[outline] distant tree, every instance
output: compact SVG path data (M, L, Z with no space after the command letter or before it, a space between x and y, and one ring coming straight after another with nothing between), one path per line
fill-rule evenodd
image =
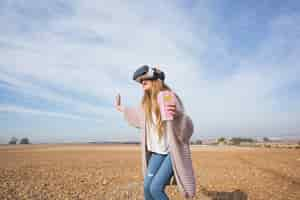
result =
M16 137L12 137L9 141L8 145L9 144L17 144L18 139Z
M201 145L202 144L202 140L198 140L200 139L196 140L196 144L200 144Z
M246 142L252 143L257 141L251 138L243 138L244 139L241 141Z
M241 142L246 142L251 143L255 142L255 140L251 138L244 138L238 137L234 137L230 139L230 143L234 145L240 145Z
M264 137L263 140L265 142L270 142L270 139L268 137Z
M20 144L30 144L29 139L27 138L23 138L20 140Z
M240 145L241 140L239 139L241 138L235 137L234 137L230 139L230 142L234 145Z
M219 138L218 137L217 143L225 143L226 139L223 137Z
M198 139L199 140L191 141L190 144L202 144L202 141Z

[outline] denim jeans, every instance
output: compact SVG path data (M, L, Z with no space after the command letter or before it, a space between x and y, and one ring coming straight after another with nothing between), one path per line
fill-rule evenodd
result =
M171 178L174 174L173 172L172 165L170 157L170 154L160 154L155 152L151 152L151 155L149 159L146 175L144 178L144 196L145 200L170 200L164 191L166 184Z

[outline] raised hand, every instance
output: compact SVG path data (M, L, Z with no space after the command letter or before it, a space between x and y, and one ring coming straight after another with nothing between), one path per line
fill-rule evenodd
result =
M179 113L178 113L176 108L176 104L168 104L170 105L166 105L166 109L168 113L170 113L173 117L177 117Z
M118 94L115 99L115 104L114 104L117 110L121 112L125 111L124 110L124 108L121 104L121 98L120 94Z

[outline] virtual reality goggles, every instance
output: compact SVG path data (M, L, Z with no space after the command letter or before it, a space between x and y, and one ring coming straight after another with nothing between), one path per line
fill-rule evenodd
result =
M163 82L165 78L165 73L158 69L153 67L149 67L148 65L144 65L140 67L134 72L133 79L134 80L139 83L142 83L143 80L154 80L161 79Z

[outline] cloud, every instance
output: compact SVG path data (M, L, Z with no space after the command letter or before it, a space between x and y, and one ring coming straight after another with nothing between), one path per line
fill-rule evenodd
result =
M85 118L78 116L69 114L52 112L40 111L42 110L24 108L19 106L9 105L0 105L0 112L9 112L26 114L39 115L49 117L64 118L74 120L93 120L97 122L104 122L101 120L87 118Z
M187 112L193 117L196 129L195 137L202 137L220 135L231 135L298 134L299 128L296 124L300 124L299 95L294 95L289 98L281 98L287 88L299 83L298 75L300 68L296 59L299 54L299 15L283 12L263 16L265 28L265 37L258 38L246 32L240 36L231 37L233 33L225 31L240 27L246 22L247 17L242 17L232 23L228 23L220 11L223 7L216 9L214 3L207 1L198 1L190 4L182 1L143 2L64 1L55 0L45 4L20 1L2 1L0 5L1 9L0 22L5 25L0 28L0 78L7 90L11 91L10 95L20 94L31 99L30 106L25 103L2 105L5 112L21 112L30 115L34 114L49 116L99 120L105 122L105 130L116 138L139 138L131 133L132 129L121 122L122 118L113 107L115 95L120 91L124 105L136 105L141 99L143 89L132 80L133 73L140 64L158 64L167 74L166 81L183 99ZM54 106L35 107L36 101L45 101ZM252 32L261 32L260 25L251 24ZM248 41L256 42L255 45L247 45ZM127 133L121 136L117 134L123 131ZM232 14L231 19L239 17Z

